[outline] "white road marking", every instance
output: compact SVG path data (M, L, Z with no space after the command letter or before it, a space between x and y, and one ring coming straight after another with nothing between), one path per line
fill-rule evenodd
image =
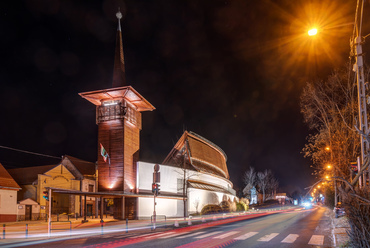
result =
M216 232L207 233L196 237L194 238L200 239L210 236L223 232L221 231L214 231Z
M184 234L190 233L188 232L184 232L182 233L176 233L161 237L159 238L162 239L169 238L177 236Z
M268 242L269 241L278 235L280 234L278 233L272 233L267 235L266 235L256 241Z
M147 238L158 237L170 234L175 233L173 232L169 232L167 233L163 233L155 235L150 236L148 237L144 237Z
M229 232L228 232L222 235L214 237L213 239L223 239L232 235L239 233L241 231L231 231Z
M249 232L245 234L235 238L233 239L240 240L244 240L253 236L259 233L257 232Z
M295 242L295 240L300 236L297 234L289 234L285 239L280 242L285 243L291 243Z
M324 241L324 235L312 235L312 236L308 244L311 245L323 245Z
M152 233L148 233L150 234L145 234L131 237L129 238L136 238L148 236L152 236L154 234ZM159 233L164 233L162 232L161 232ZM156 233L155 235L157 235Z
M176 237L176 239L180 239L194 236L204 233L204 231L200 231L200 232L193 233L179 237Z

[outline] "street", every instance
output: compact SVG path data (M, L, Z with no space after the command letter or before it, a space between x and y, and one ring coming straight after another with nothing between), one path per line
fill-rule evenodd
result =
M197 225L154 233L127 234L122 232L63 240L55 242L41 243L28 246L29 247L102 247L121 247L125 246L134 247L331 247L330 228L330 219L325 214L325 208L319 207L314 209L304 210L295 210L249 219L217 225Z

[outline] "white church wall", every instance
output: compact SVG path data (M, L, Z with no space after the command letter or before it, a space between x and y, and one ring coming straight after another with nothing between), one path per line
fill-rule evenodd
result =
M172 217L179 217L183 216L183 205L184 205L182 200L172 199L170 199L156 198L157 205L156 206L156 214L159 215L163 215L158 217L158 219L163 218L162 216L166 216L167 218ZM155 199L151 198L142 197L138 199L138 203L139 219L146 219L150 218L153 214L154 206L154 200Z
M204 205L211 204L219 204L225 197L233 201L236 195L193 188L188 188L188 193L187 210L188 214L200 212ZM181 181L184 177L182 168L164 165L160 165L160 192L165 193L177 194L182 195L182 185ZM179 199L170 199L156 198L157 204L156 209L157 215L165 215L168 217L183 217L184 205L183 200ZM137 189L142 192L143 190L147 191L151 191L153 181L154 163L138 162L137 165ZM186 179L198 181L219 186L232 191L232 184L229 180L214 176L207 173L203 173L191 170L186 170ZM153 210L154 202L153 198L139 197L138 202L138 218L150 218L153 214Z

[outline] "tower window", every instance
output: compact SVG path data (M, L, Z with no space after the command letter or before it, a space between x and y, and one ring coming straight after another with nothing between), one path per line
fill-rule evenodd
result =
M103 122L106 121L119 119L123 119L126 113L126 107L122 106L122 105L120 101L105 101L101 106L97 106L97 123Z

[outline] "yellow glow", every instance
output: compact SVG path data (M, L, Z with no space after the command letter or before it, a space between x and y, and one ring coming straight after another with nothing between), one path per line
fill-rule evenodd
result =
M320 186L319 184L318 188L322 187Z
M342 40L347 40L352 33L353 25L342 25L348 23L348 20L352 20L352 3L348 2L344 3L336 1L303 1L295 4L288 10L277 5L275 7L277 11L276 16L281 16L288 24L282 34L276 39L264 45L264 49L278 52L277 59L284 59L284 63L277 65L271 61L271 67L279 70L279 75L299 73L302 77L302 73L309 74L315 72L315 76L319 67L325 66L336 67L343 64L347 58L342 53L348 53L348 42L339 42ZM247 51L245 42L239 42L235 48L239 51ZM307 31L314 26L318 30L318 34L314 36L308 36ZM245 56L250 56L246 52Z
M326 179L329 179L329 176L325 176Z
M325 150L329 151L330 149L330 147L328 146L324 148L326 149Z
M308 32L308 35L311 36L312 36L316 35L318 30L316 28L312 28L314 29L310 29Z
M329 163L327 166L328 169L331 169L331 165Z

